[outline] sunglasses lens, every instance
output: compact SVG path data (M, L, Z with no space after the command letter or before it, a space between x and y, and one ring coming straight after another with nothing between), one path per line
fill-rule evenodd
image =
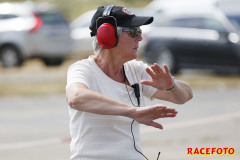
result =
M134 39L135 38L140 34L142 33L141 29L134 28L132 32L131 31L131 35Z
M129 28L131 29L127 28L129 29L125 29L122 31L130 31L130 33L131 37L135 38L139 36L138 35L142 33L142 30L139 28Z

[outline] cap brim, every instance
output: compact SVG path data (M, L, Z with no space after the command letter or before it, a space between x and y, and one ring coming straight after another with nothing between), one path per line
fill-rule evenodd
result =
M137 17L133 17L128 24L127 22L126 24L126 20L124 24L120 24L117 26L128 27L138 27L140 26L149 24L153 22L153 17L149 17L135 16Z

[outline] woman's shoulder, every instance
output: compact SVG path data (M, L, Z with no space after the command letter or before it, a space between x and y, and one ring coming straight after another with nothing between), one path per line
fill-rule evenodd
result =
M79 60L75 62L69 66L69 69L74 68L83 67L87 67L92 66L92 59L90 58L85 59Z

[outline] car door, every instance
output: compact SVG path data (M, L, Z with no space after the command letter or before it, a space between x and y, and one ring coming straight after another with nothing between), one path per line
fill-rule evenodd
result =
M65 54L69 52L71 48L71 43L70 28L68 23L64 18L59 12L47 11L49 12L39 12L37 13L39 17L41 20L42 25L41 26L33 35L35 39L34 40L35 45L36 47L36 51L39 53L46 54L43 56L65 56Z
M220 65L226 63L225 59L233 59L234 55L232 47L225 35L220 33L226 33L225 29L221 24L214 20L209 18L197 17L185 18L175 19L171 22L173 26L177 26L179 31L176 30L175 48L175 52L177 52L179 56L180 62L186 65L193 65L205 67L216 65Z

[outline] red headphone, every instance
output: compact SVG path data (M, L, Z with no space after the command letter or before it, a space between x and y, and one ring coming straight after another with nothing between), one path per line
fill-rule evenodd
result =
M102 21L100 26L97 30L97 36L98 44L104 49L108 49L112 48L116 46L118 40L117 35L117 23L116 19L112 16L110 16L111 10L113 9L114 5L110 5L112 6L107 6L104 11L102 17L98 18L96 22L97 23L99 22L97 21ZM114 24L115 26L111 25Z

